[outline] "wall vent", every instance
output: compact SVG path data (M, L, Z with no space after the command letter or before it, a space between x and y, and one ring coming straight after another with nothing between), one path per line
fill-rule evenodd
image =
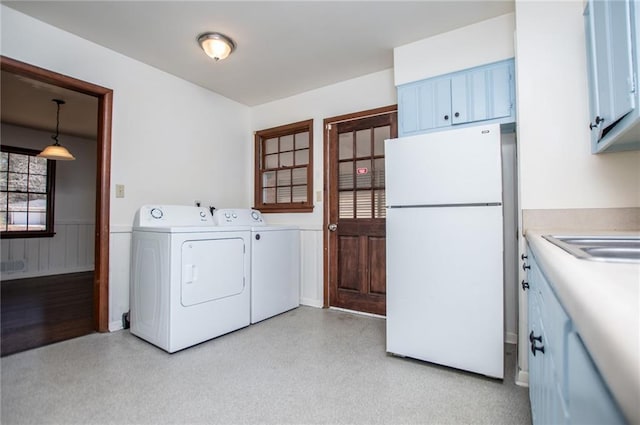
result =
M26 269L26 262L23 258L22 260L9 260L0 262L0 271L4 273L9 273L25 271Z

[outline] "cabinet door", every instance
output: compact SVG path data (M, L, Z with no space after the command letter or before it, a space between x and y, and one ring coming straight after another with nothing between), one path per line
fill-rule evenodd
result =
M530 287L528 295L529 329L529 344L528 349L530 396L533 424L564 424L569 422L568 411L563 392L563 365L564 359L562 338L554 338L553 335L566 330L566 324L561 320L557 320L557 315L552 313L553 308L556 301L547 282L531 252L528 253L530 268L528 275L528 279Z
M587 22L587 43L591 69L590 73L592 94L592 109L592 123L596 125L596 117L605 120L592 130L596 133L597 141L601 138L605 129L634 109L634 80L632 62L630 0L618 1L590 1Z
M501 118L510 116L512 109L511 89L512 67L512 62L503 62L452 76L451 87L453 124L460 124L477 121Z
M451 126L451 101L450 78L440 78L427 80L401 87L398 90L399 118L399 136L404 136L418 133L441 127Z
M450 126L451 124L451 80L448 78L441 78L425 82L420 88L419 97L419 120L420 124L419 126L421 130Z
M402 136L415 133L419 131L419 121L418 117L419 113L418 104L419 90L419 86L415 85L398 87L398 124L399 136Z
M532 422L535 424L540 423L540 418L542 407L542 399L543 394L542 385L543 379L542 360L541 356L534 356L528 345L529 385L529 396L531 405L532 417ZM541 330L539 312L535 298L536 298L531 281L529 278L531 288L528 294L528 335L541 335Z

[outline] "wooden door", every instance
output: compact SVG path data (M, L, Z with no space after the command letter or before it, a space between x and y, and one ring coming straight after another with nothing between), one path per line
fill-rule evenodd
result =
M352 119L328 125L328 210L327 243L328 249L329 305L359 311L386 315L385 190L384 140L397 137L397 113L395 110L373 116Z

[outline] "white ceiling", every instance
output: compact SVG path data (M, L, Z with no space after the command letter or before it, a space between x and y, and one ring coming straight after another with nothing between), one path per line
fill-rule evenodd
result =
M514 11L514 0L426 1L252 1L3 1L3 4L101 45L143 62L247 105L253 106L370 73L390 68L394 65L392 48ZM196 36L205 31L221 32L235 40L237 48L227 60L215 62L207 57L196 42Z

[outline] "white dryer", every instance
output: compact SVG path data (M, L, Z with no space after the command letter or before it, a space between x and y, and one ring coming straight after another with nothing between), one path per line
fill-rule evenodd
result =
M163 206L143 206L136 214L132 236L131 303L131 333L171 353L250 325L250 231L245 228L215 226L208 208L167 205Z
M298 307L300 303L300 235L299 228L294 226L268 226L260 211L249 209L221 209L214 212L214 222L221 227L230 226L248 226L251 231L251 323L255 323Z

